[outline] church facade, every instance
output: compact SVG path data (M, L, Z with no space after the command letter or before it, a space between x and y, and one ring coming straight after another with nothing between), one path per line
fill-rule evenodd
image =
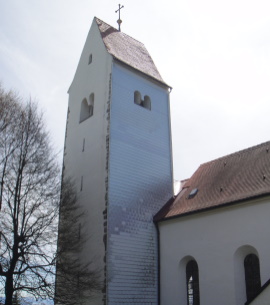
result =
M265 155L258 162L256 177L261 179L260 185L249 178L253 175L252 167L242 174L246 189L240 188L243 196L237 197L237 186L241 180L237 174L239 169L231 165L240 164L238 159L228 157L219 168L216 160L213 172L207 165L205 171L200 169L185 183L177 196L173 196L173 178L169 94L171 89L161 77L150 55L142 43L119 31L97 18L94 18L72 83L69 89L69 99L64 156L63 179L72 178L77 193L78 204L83 210L86 230L88 237L80 255L82 262L92 261L99 270L103 287L87 300L86 304L106 304L111 305L128 304L175 305L244 304L247 299L244 261L247 255L255 267L257 283L253 294L247 297L251 301L261 290L266 296L268 289L260 289L270 276L270 265L267 259L270 254L268 231L270 223L267 219L270 211L270 160L268 152L269 143L262 145ZM251 158L245 157L252 164L257 158ZM218 177L224 177L219 184L215 184ZM210 186L214 182L216 190ZM233 175L239 178L233 181Z

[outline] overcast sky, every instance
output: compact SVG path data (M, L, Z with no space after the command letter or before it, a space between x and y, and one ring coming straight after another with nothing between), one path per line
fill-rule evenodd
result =
M165 1L155 0L122 0L122 31L145 44L164 80L173 87L171 94L171 112L175 179L188 178L200 164L233 152L270 140L270 0L169 0ZM5 88L17 90L24 98L31 97L38 100L44 111L51 135L58 150L63 149L65 123L68 99L67 91L74 75L83 46L94 15L117 28L117 15L114 11L118 8L119 0L0 0L0 80Z

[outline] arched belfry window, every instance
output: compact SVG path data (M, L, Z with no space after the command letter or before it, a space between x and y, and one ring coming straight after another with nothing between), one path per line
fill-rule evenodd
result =
M135 91L134 94L134 103L138 105L141 105L142 104L141 95L139 91Z
M245 276L246 288L246 292L247 300L249 300L256 296L256 295L259 291L261 287L260 273L259 258L254 254L250 254L245 257L244 262Z
M80 119L80 123L87 119L93 115L94 103L94 93L90 93L92 94L89 96L89 100L88 102L86 98L84 98L81 104Z
M151 110L151 101L150 97L146 95L144 98L143 105L144 107L150 110Z
M187 263L186 268L186 279L187 299L187 305L198 305L200 304L199 287L199 272L197 263L195 260L191 260Z
M147 109L151 110L151 101L150 97L146 95L144 96L144 100L142 100L141 95L142 94L138 91L135 91L134 94L134 103L143 107Z

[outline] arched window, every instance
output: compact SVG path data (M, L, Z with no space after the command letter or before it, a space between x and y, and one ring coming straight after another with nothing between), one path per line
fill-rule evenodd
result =
M87 98L84 98L81 104L80 119L80 123L87 119L93 115L94 101L94 93L92 93L89 98L89 104L86 99Z
M134 103L140 105L142 105L141 95L139 91L135 91L134 94Z
M245 257L244 262L245 276L246 288L246 292L247 300L249 300L256 296L261 287L260 272L259 260L256 254L249 254Z
M144 96L144 100L142 100L141 95L139 91L135 91L134 94L134 103L143 107L147 109L151 110L151 101L150 97L146 95Z
M187 305L198 305L200 304L199 287L199 275L198 266L195 260L191 260L187 263L186 268L186 279L187 299Z
M151 110L151 101L150 97L146 95L145 97L144 95L143 107L147 108L147 109Z

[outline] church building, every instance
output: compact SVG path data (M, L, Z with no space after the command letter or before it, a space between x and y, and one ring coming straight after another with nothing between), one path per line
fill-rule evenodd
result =
M71 178L77 193L78 203L83 209L88 238L80 254L82 262L92 261L100 271L101 289L93 294L84 304L91 305L148 305L215 305L268 304L270 293L268 286L270 275L270 151L270 142L203 164L190 179L183 182L180 192L175 196L173 190L173 170L169 97L171 88L161 77L150 55L143 44L99 19L94 18L80 58L74 78L70 87L64 155L63 179Z
M202 164L192 176L191 178L185 181L180 192L176 197L172 197L162 209L155 215L154 220L158 225L160 241L160 282L161 304L202 304L237 305L242 304L265 305L270 303L270 260L270 232L270 141L260 145Z

